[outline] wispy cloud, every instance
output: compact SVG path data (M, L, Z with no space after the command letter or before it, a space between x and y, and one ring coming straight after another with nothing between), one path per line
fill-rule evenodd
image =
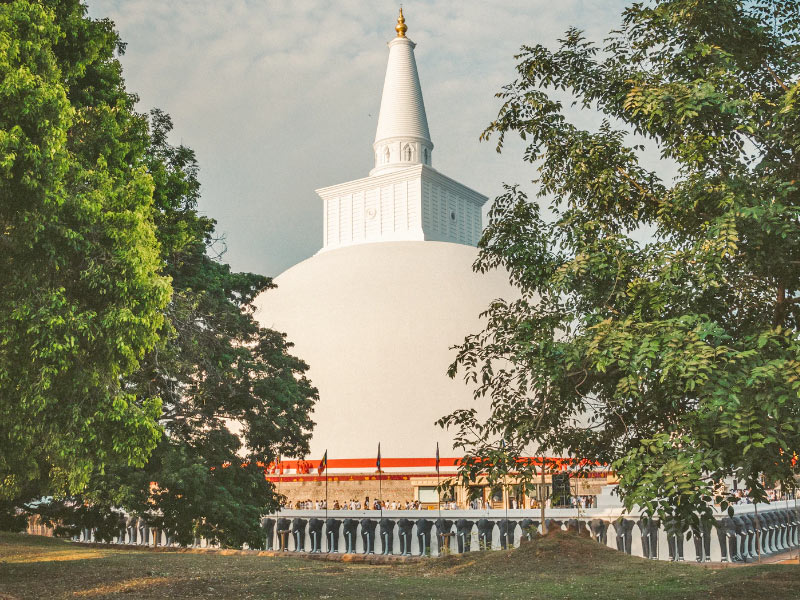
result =
M122 60L129 89L141 96L140 110L158 106L171 114L176 125L176 139L196 149L200 161L204 211L219 221L219 230L227 235L229 250L226 259L237 269L274 275L314 253L322 243L322 210L313 188L365 176L371 167L373 141L387 56L385 43L392 38L397 5L393 2L303 0L296 2L229 0L224 1L90 0L90 15L113 19L129 48ZM478 144L478 135L497 113L496 90L514 78L514 55L522 44L552 44L572 24L599 40L618 23L623 4L617 0L505 1L404 1L410 38L417 42L417 60L435 153L434 167L491 197L498 192L502 181L528 183L534 174L513 151L498 157L491 144Z

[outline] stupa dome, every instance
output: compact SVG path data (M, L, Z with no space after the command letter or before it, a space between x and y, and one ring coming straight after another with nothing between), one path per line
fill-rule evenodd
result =
M475 247L455 243L424 241L404 241L354 245L320 253L294 266L275 279L278 287L259 296L257 317L263 325L287 332L288 339L296 345L294 353L310 364L309 376L321 396L313 417L315 422L310 459L319 459L327 448L330 459L374 457L379 441L384 456L433 456L437 441L444 455L452 455L452 435L434 424L437 419L459 408L473 407L472 390L461 378L451 379L445 374L456 355L450 347L463 341L465 335L483 329L478 317L494 298L513 296L505 273L496 271L485 274L474 273L471 267L478 253Z
M482 228L481 209L488 198L432 168L432 146L414 54L415 45L405 34L408 29L401 11L396 29L398 35L391 42L375 141L375 164L368 177L316 190L323 202L323 249L275 278L277 289L267 291L258 298L256 316L263 326L286 332L298 355L311 366L308 375L320 393L309 460L318 460L327 449L330 460L373 458L380 442L384 457L432 457L439 442L442 452L452 456L452 435L435 425L436 420L457 409L472 406L472 390L460 379L451 380L446 373L455 356L454 346L482 328L479 317L493 299L514 296L504 271L478 275L472 269Z

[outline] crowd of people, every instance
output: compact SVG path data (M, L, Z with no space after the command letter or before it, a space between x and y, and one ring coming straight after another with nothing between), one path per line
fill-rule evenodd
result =
M767 494L768 502L771 503L792 500L794 500L795 497L793 493L789 491L778 489L768 489ZM736 499L735 504L752 504L753 500L749 496L749 492L739 489L733 493Z
M420 500L379 500L375 498L371 500L367 495L363 502L358 499L352 499L345 501L334 500L331 502L324 500L314 500L308 499L304 501L287 501L282 508L300 510L419 510L421 506ZM447 502L442 501L441 504L441 510L454 510L458 508L456 503L451 501Z
M381 500L367 496L363 502L358 499L350 499L345 501L335 500L329 502L324 499L320 500L286 501L281 508L299 510L419 510L422 505L419 500ZM594 508L596 504L596 497L589 495L583 496L572 496L569 501L572 508ZM484 510L498 507L498 503L480 499L474 499L469 502L466 508L473 510ZM541 507L537 499L531 499L527 502L522 501L512 498L509 506L510 510L524 508L537 509ZM462 508L453 500L440 502L440 509L445 510L457 510ZM546 502L546 508L559 507L551 505L550 498Z
M570 501L573 508L596 508L596 503L597 497L592 495L582 495L578 496L572 496Z
M567 507L576 508L596 508L596 496L588 495L582 495L569 497L569 504L553 504L549 497L545 502L545 508L563 508ZM540 509L541 505L539 499L531 498L527 500L520 500L512 497L510 501L509 508L513 510L526 508L533 509ZM468 504L468 508L472 510L484 510L494 508L498 508L501 504L500 500L492 502L478 498L471 500Z
M419 500L381 500L367 496L363 501L359 499L351 499L343 501L337 499L330 502L323 500L286 501L281 508L300 510L419 510L422 506ZM545 508L578 508L583 509L596 508L597 497L592 495L573 495L564 503L553 503L549 497L545 502ZM442 501L439 506L443 510L455 510L463 508L474 510L484 510L494 508L498 508L503 505L498 498L494 501L478 498L469 501L466 507L462 507L452 500ZM511 510L524 508L535 509L542 508L538 500L534 498L522 500L512 497L509 506ZM769 502L776 502L793 499L794 495L775 489L767 490ZM752 500L745 491L740 489L735 494L737 504L751 504Z

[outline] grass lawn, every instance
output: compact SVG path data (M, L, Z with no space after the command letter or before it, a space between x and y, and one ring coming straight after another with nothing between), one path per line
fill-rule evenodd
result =
M549 599L705 599L780 600L800 597L800 568L796 565L769 565L709 569L690 564L661 563L624 555L590 541L564 533L528 543L516 550L487 552L403 564L371 565L264 556L92 548L50 538L0 533L0 600L39 598L308 598L339 600L348 598Z

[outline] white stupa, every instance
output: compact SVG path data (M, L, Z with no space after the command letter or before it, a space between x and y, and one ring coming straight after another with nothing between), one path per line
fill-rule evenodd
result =
M504 273L475 274L472 269L482 228L481 208L488 198L436 171L432 166L433 151L414 54L415 45L405 34L407 29L401 11L394 39L389 44L389 57L374 145L375 164L368 177L316 190L324 204L324 245L318 253L275 278L278 287L259 296L257 316L262 325L286 332L298 355L310 365L309 376L321 395L312 419L316 422L309 458L318 459L326 450L332 459L374 457L378 442L385 457L433 456L438 441L443 456L454 456L451 434L435 425L436 420L456 409L473 406L472 391L460 378L453 380L445 374L456 353L451 347L484 327L478 317L494 298L514 295Z

